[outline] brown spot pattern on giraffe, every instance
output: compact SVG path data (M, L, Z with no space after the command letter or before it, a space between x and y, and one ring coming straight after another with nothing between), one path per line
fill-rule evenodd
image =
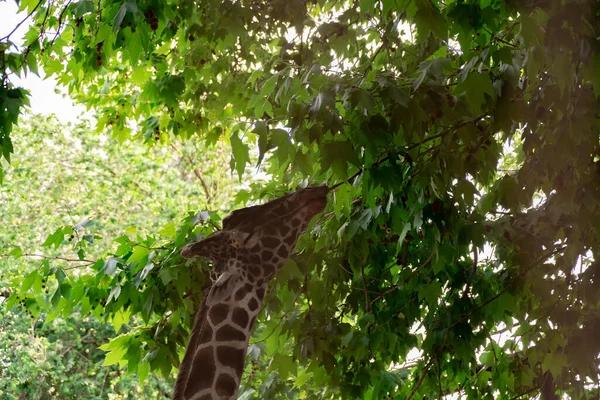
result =
M219 324L221 322L226 319L228 312L229 309L227 305L223 304L217 304L212 306L209 312L209 316L212 323L215 325Z
M267 279L269 279L275 272L275 270L273 266L269 265L264 265L263 270L263 276Z
M257 277L260 276L261 271L259 267L252 265L250 265L248 269L248 270L252 277L253 276ZM260 263L260 258L259 261Z
M232 326L228 325L225 325L217 330L215 339L218 341L240 341L244 342L246 339L245 333L239 330Z
M273 256L273 254L272 252L268 250L264 250L261 254L261 258L263 262L265 262L270 261Z
M258 307L258 301L256 299L252 298L248 303L248 308L249 306L250 311L255 311Z
M246 296L249 291L247 287L245 286L240 288L239 288L235 294L235 300L238 301L239 301L246 297Z
M233 310L232 317L232 321L242 328L247 328L249 317L247 312L244 308L237 307Z
M219 361L222 365L230 367L236 370L239 376L242 374L245 357L245 349L239 349L231 347L225 346L218 346L217 349L217 357Z
M287 258L289 254L289 252L285 245L281 245L277 251L277 254L282 258Z
M280 241L278 238L272 237L265 237L262 242L263 243L263 247L265 247L273 249L277 247L280 243Z
M280 235L280 233L277 225L273 224L274 225L269 225L263 228L264 230L264 234L269 235Z
M292 246L295 242L297 238L296 239L296 235L290 235L284 239L284 242L290 246Z
M199 338L199 343L206 343L212 340L213 332L213 331L209 324L204 324L202 327L201 332Z
M259 266L261 261L260 257L257 255L259 251L259 249L256 253L251 256L251 264L254 266Z
M185 393L186 397L192 396L199 391L204 388L212 386L216 371L216 367L214 363L213 353L213 349L209 347L205 347L197 352L193 361L193 364L191 372L200 371L195 374L190 373L188 382Z
M216 390L218 395L223 396L232 396L235 394L237 387L235 380L230 376L225 374L221 374L218 378L216 384Z

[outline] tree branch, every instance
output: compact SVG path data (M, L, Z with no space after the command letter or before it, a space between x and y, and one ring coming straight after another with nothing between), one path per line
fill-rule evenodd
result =
M25 253L20 255L22 257L26 257L39 258L51 260L59 260L69 262L76 262L85 263L80 265L74 266L68 269L75 268L94 264L96 261L84 259L78 259L70 258L59 256L49 256L38 254ZM8 254L0 254L0 257L12 257L12 255Z
M51 47L55 44L54 43L60 34L61 29L62 25L62 21L64 16L64 14L70 4L71 4L72 0L69 0L62 10L59 15L58 22L58 27L56 32L50 44L50 48Z
M455 130L467 125L471 123L475 123L483 118L488 114L483 114L473 119L464 121L463 121L453 126L449 127L445 130L437 134L428 137L424 139L417 143L413 143L412 145L407 146L402 150L408 151L413 149L435 139L443 137L449 133ZM367 169L363 167L358 169L360 170L354 174L349 178L345 181L337 183L330 188L331 191L338 187L347 182L349 183L358 176L363 173ZM378 156L382 156L387 153L388 155L373 163L369 169L376 168L384 162L390 159L389 151L385 151Z
M174 144L171 144L171 147L176 151L181 154L181 157L185 157L189 163L195 176L200 180L202 186L204 191L207 198L207 203L210 204L212 203L212 196L206 183L199 168L194 168L193 166L195 163L193 158L189 154L185 154L185 151L183 150L180 151Z
M448 331L455 327L459 323L467 319L472 315L500 297L503 294L510 288L514 282L514 279L513 282L508 284L502 290L479 306L475 308L470 311L448 328ZM564 247L559 249L555 249L542 256L528 268L517 275L519 277L525 274L543 262L548 258L556 253L560 250L564 249Z
M429 361L423 370L422 374L420 378L415 385L409 396L408 395L407 400L411 400L423 382L427 373L431 366L434 359L430 359Z
M433 255L433 251L432 251L426 261L413 271L411 275L404 281L400 284L394 285L384 292L379 295L381 296L379 296L372 301L371 300L371 304L390 293L403 286L410 282L411 279L431 261Z
M32 10L23 20L18 23L12 31L2 38L1 37L0 42L3 41L8 40L12 34L14 34L24 22L28 20L33 14L41 5L44 1L45 0L40 0L37 4Z

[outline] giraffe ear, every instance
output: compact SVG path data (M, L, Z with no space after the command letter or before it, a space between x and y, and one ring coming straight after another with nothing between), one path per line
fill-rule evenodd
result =
M206 257L210 258L214 261L223 258L237 250L236 244L237 240L233 240L232 233L231 231L221 231L212 235L207 238L185 246L181 251L181 255L185 258L200 257Z

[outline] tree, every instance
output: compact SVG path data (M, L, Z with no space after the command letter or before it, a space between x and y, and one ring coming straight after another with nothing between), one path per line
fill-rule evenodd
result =
M596 2L587 0L501 1L362 0L358 1L127 1L21 2L33 21L24 49L10 47L10 37L3 39L2 148L5 159L11 154L10 133L27 95L10 84L9 73L35 73L39 65L69 87L70 94L97 111L99 129L109 129L120 140L136 139L164 146L176 138L231 145L231 166L242 180L249 181L248 165L258 165L270 180L239 192L236 203L273 197L302 182L344 183L336 189L327 212L298 245L298 254L283 269L261 316L250 358L271 368L258 370L260 379L246 381L246 397L258 390L264 398L278 384L276 392L303 398L429 398L457 392L473 398L511 398L539 392L547 399L562 393L581 399L597 389L599 341L594 336L600 327L598 246L600 222L598 103L600 92L599 16ZM124 310L141 317L144 323L112 341L107 358L137 370L159 369L167 376L178 363L200 288L207 280L209 266L200 261L198 270L182 261L177 250L187 242L213 231L218 218L202 212L174 226L157 246L158 234L126 240L112 256L99 259L82 276L65 276L48 267L60 284L81 287L77 297L60 295L54 307L79 307L107 320L121 318ZM405 362L410 349L418 349L420 357L413 365ZM58 247L68 232L59 231L51 239Z
M105 134L92 135L86 123L73 126L57 123L56 118L25 115L16 130L15 139L16 151L0 192L0 221L0 304L14 293L20 298L11 312L2 307L0 322L0 399L67 399L77 397L88 399L156 399L171 391L172 381L150 373L143 383L130 371L126 374L118 365L104 366L105 352L99 348L114 338L116 331L125 332L137 322L135 317L119 326L82 313L80 307L56 309L57 314L45 306L58 298L56 280L41 272L58 267L68 275L78 275L78 270L89 265L85 259L98 257L119 244L113 241L120 236L161 230L173 220L181 218L188 210L208 206L210 198L225 205L230 203L233 184L221 159L227 155L224 151L213 151L200 163L195 157L203 148L191 142L174 144L168 151L158 148L150 150L130 144L120 144ZM61 226L76 226L60 249L42 245L48 233ZM65 285L58 292L69 296L79 290ZM198 176L204 180L210 192L207 196ZM7 257L6 252L20 257ZM189 171L191 164L196 173Z

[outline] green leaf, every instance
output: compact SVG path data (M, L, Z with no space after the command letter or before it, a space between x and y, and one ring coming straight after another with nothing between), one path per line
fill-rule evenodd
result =
M232 164L232 170L235 168L238 174L240 181L244 173L246 164L249 162L249 149L247 145L243 143L236 133L233 133L230 137L231 144L233 153Z
M256 390L251 388L250 388L246 390L238 397L238 400L249 400L253 398L253 396L256 392Z
M354 333L353 331L350 331L343 337L341 342L342 346L348 346L353 337Z
M277 277L278 275L277 281L281 284L286 283L289 279L294 278L300 281L303 281L305 277L299 269L296 262L292 259L288 259L281 268L278 272Z
M444 41L448 39L448 28L444 18L436 7L428 0L416 0L418 10L415 15L414 19L420 35L425 39L430 32L434 33L436 37Z
M55 272L55 276L59 284L63 283L63 282L66 278L67 277L64 271L60 268L56 268Z
M432 307L436 306L438 299L442 292L441 286L437 281L425 286L424 286L419 289L419 299L424 300Z
M261 120L256 121L253 133L256 133L258 136L258 143L259 155L257 163L257 167L260 165L264 157L265 153L269 150L268 145L268 128L265 122Z
M473 183L467 180L461 180L456 186L456 193L461 196L462 196L466 204L473 204L475 195L479 195L479 192Z
M119 348L113 350L106 354L104 361L101 366L108 366L116 364L120 362L125 354L127 350L127 349L123 347L119 347Z
M130 318L130 310L120 310L116 312L115 313L112 319L112 323L115 330L115 333L119 333L118 332L123 324L128 322ZM128 368L129 370L129 366L128 364ZM116 295L115 300L117 296Z
M277 83L279 77L278 75L274 75L267 79L264 83L260 93L259 97L264 97L262 98L268 97L271 95Z
M42 244L42 246L50 247L55 246L53 247L57 248L61 245L64 240L65 233L64 228L66 227L59 227L54 233L50 234Z
M372 325L375 320L375 318L373 314L369 313L364 315L358 320L358 324L362 329L366 329L368 326Z
M122 4L113 21L113 32L118 32L122 23L123 20L127 12L127 2L126 2Z
M482 363L489 366L494 364L495 358L493 352L483 352L480 357L479 359L481 363Z
M37 279L39 275L37 271L33 271L27 275L23 280L21 284L20 293L23 294L29 290L33 284L36 279Z
M121 292L121 286L119 285L115 285L111 290L107 299L106 304L107 306L112 300L116 300L119 296Z
M117 266L122 263L122 260L118 258L110 257L104 264L102 268L102 270L104 274L110 276L114 276L116 272Z
M139 61L145 59L145 53L143 45L142 45L139 33L135 32L137 33L132 34L129 40L127 48L127 53L132 66L138 65Z
M93 12L95 10L95 6L93 1L91 0L84 0L74 3L73 6L74 15L76 18L80 18L86 14L89 13Z
M286 380L291 374L296 374L296 365L292 357L287 355L279 354L275 354L271 362L270 367L270 371L277 371L282 380Z
M458 95L466 92L467 101L476 113L481 112L482 106L486 101L486 95L493 99L495 98L495 92L492 83L488 74L480 73L470 73L465 80L457 85L455 89L455 94Z
M562 368L569 366L567 357L561 352L552 352L546 354L542 362L542 371L545 372L547 371L551 372L554 377L558 377L562 370Z
M330 167L336 175L343 180L348 180L348 163L360 166L360 160L357 155L351 142L347 141L343 142L330 142L323 145L321 149L322 155L322 163L321 167L325 171Z
M176 235L176 227L174 223L173 222L169 222L162 227L158 232L159 235L172 239L174 239Z
M401 245L406 237L407 233L411 230L411 224L409 223L405 223L403 226L403 227L398 240L398 244Z
M140 385L144 384L143 383L146 379L147 378L150 371L150 364L146 362L142 362L138 364L137 371L138 376Z
M143 268L139 275L140 279L141 280L147 279L146 278L149 272L153 269L155 265L153 263L149 263Z
M136 263L147 258L150 252L150 251L147 247L141 246L134 246L133 251L133 252L130 257L129 256L128 262L132 263Z

